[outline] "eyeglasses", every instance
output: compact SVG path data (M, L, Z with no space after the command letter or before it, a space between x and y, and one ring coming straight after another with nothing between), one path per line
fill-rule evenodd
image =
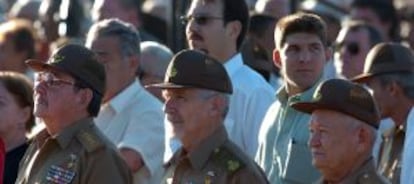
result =
M181 16L180 18L181 22L183 25L187 25L191 20L194 20L195 23L199 25L206 25L210 19L211 20L217 19L215 20L223 19L222 17L218 17L203 15L191 15L187 16Z
M336 43L334 47L334 48L336 52L340 52L344 46L348 52L352 55L356 55L360 52L360 48L358 44L359 43L353 42L346 43L342 42L340 43Z
M74 82L67 80L57 78L53 73L46 72L42 72L37 74L36 79L37 82L45 82L48 87L58 87L64 85L68 85L75 86L75 82Z

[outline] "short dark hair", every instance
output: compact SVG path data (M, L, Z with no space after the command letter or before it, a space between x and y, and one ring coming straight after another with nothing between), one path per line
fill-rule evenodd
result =
M352 21L347 21L343 26L348 28L350 32L353 32L358 31L364 29L368 32L369 39L370 43L371 48L372 47L377 44L384 41L382 40L384 40L381 34L378 29L367 23L362 21L354 21L350 20Z
M250 17L250 21L249 32L251 34L253 34L259 37L263 37L265 35L265 31L272 26L274 26L277 19L271 16L262 14L255 14Z
M385 0L354 0L351 4L351 8L367 8L372 10L378 17L382 22L390 22L390 28L387 32L389 37L394 41L400 41L399 23L400 25L399 20L396 9L392 2L393 1Z
M281 48L285 41L286 41L286 37L292 34L297 33L307 33L314 34L319 37L323 45L327 47L327 35L326 24L321 17L315 14L309 13L300 12L290 15L286 16L280 19L276 25L275 32L275 44L276 48Z
M246 35L247 30L249 26L249 13L247 5L245 1L243 0L220 0L223 4L223 9L224 23L226 24L231 21L239 21L241 24L241 31L237 39L236 46L237 50L239 50L243 42Z

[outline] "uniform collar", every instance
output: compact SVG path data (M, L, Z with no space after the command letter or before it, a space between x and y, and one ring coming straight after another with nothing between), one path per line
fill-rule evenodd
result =
M198 170L201 170L206 163L210 157L211 154L227 140L228 140L228 136L224 126L220 126L213 134L208 137L196 147L197 148L190 153L188 153L182 148L178 151L176 153L167 164L167 165L176 164L182 160L184 159L188 159L192 167Z
M355 171L348 176L345 177L344 180L340 181L340 183L367 183L367 181L371 181L373 180L372 177L378 177L378 175L376 171L374 161L372 157L371 157L366 161L365 161L363 165L362 165ZM326 184L330 184L322 178L318 183Z
M54 137L54 138L62 149L66 148L74 137L75 137L80 130L84 129L93 124L93 119L92 117L88 117L77 121L68 127L67 127L62 131Z

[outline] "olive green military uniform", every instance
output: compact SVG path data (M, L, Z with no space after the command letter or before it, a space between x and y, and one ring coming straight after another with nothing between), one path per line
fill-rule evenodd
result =
M165 166L167 171L162 183L185 184L221 184L245 183L248 184L264 184L268 183L266 177L262 171L253 160L252 160L240 149L228 139L226 131L222 125L215 133L211 135L199 145L192 153L186 154L184 150L180 149Z
M383 137L383 141L381 145L378 163L378 171L387 178L393 183L400 183L401 168L402 162L402 156L404 144L406 130L405 125L400 125L400 126L392 128L384 132Z
M106 183L111 184L125 184L132 183L132 177L128 168L116 150L113 144L110 143L96 127L93 122L92 118L86 118L75 123L66 128L55 137L49 136L45 130L38 134L31 144L21 162L18 177L16 181L17 184L57 183L62 184L66 183L77 184L102 184Z
M370 159L365 162L361 167L354 172L348 176L342 181L341 180L341 184L389 184L391 183L382 176L378 174L375 168L374 161L371 157ZM317 183L327 184L330 183L322 180Z

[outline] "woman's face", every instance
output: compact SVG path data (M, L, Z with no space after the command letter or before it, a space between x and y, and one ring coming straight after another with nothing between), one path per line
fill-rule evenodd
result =
M9 134L15 131L20 128L25 128L25 124L27 120L27 117L30 116L30 108L28 107L20 107L15 98L6 88L2 82L0 82L0 132L0 136L4 138Z

